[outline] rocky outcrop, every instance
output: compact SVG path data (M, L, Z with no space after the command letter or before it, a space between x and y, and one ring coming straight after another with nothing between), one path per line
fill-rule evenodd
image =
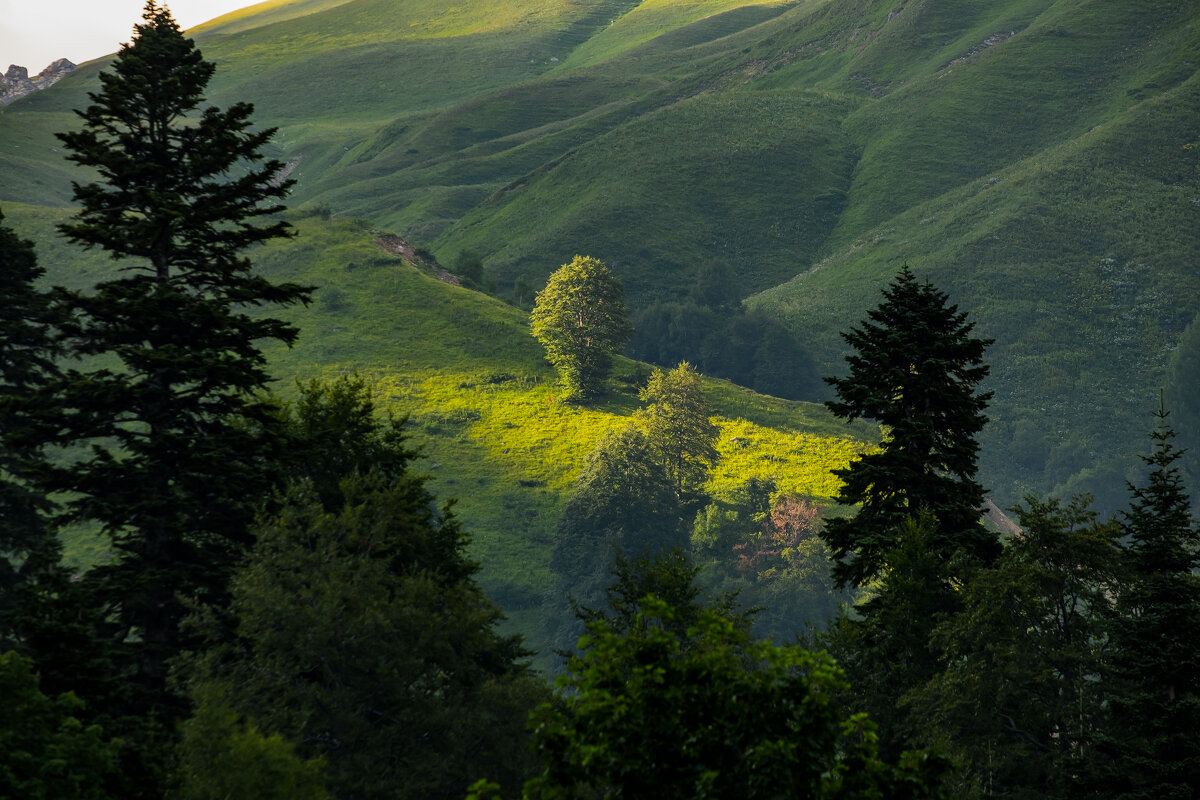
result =
M0 76L0 105L4 105L18 98L46 88L77 69L76 65L64 58L56 60L37 75L31 78L26 67L11 64L7 71Z

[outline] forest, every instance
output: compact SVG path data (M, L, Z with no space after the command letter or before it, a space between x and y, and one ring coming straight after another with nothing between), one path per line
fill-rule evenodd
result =
M987 347L969 314L906 262L880 291L877 307L841 334L849 350L843 375L826 378L835 418L881 425L886 435L836 469L836 507L751 474L732 478L737 490L716 497L706 490L722 455L702 375L687 361L641 373L629 422L599 436L575 478L554 529L550 604L565 612L545 619L556 679L532 668L527 643L502 629L504 611L480 586L469 532L420 467L421 428L380 402L369 381L355 373L304 381L287 398L274 393L269 355L302 335L283 313L321 298L320 287L273 279L249 259L254 247L295 235L283 204L290 187L283 162L263 156L275 131L254 126L251 105L204 106L215 68L153 0L61 145L84 176L74 186L75 213L58 231L71 244L104 252L120 266L93 286L46 286L34 244L0 222L0 679L0 795L25 798L414 798L434 797L925 798L1187 798L1200 786L1200 540L1167 406L1147 409L1147 455L1114 516L1100 514L1089 496L1025 497L1009 530L981 521L980 436L988 422ZM534 302L528 330L558 374L558 401L585 408L609 392L616 357L639 336L618 280L600 260L580 255L552 274ZM85 570L63 558L63 537L82 528L96 532L110 554Z

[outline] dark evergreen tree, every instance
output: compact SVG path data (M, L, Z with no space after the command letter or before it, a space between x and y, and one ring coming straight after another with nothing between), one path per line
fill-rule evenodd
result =
M83 450L81 458L54 471L45 488L68 493L71 517L96 525L113 541L113 561L85 576L105 621L102 636L116 645L109 697L87 697L89 708L147 724L177 716L183 703L166 688L167 663L181 645L177 625L184 612L184 597L216 602L225 594L228 577L252 539L248 529L256 506L270 489L270 471L263 468L284 442L273 406L259 395L269 379L259 341L292 342L297 334L291 326L256 309L308 301L307 288L274 284L254 274L243 249L290 233L287 224L273 218L289 183L279 180L280 162L262 161L261 151L273 131L252 129L248 104L198 110L214 68L182 34L168 11L149 0L131 42L123 46L84 112L82 130L59 135L71 160L98 173L100 181L74 186L80 212L60 229L73 242L102 249L121 262L121 274L85 292L58 290L65 349L79 362L43 392L51 441ZM142 791L153 793L154 778L144 778Z
M38 265L33 243L18 237L3 221L0 213L0 322L0 614L4 614L12 605L12 593L17 583L57 562L59 546L46 518L53 505L35 483L36 474L43 464L43 438L31 429L34 409L29 402L30 395L57 374L55 358L59 351L53 337L57 317L48 294L35 285L45 272ZM4 638L6 625L0 624L0 644Z
M1127 583L1117 594L1116 613L1110 627L1111 661L1108 673L1108 719L1093 756L1093 776L1104 797L1128 799L1194 798L1200 790L1200 745L1194 733L1200 729L1200 574L1200 533L1191 514L1191 503L1177 464L1182 452L1174 447L1165 409L1159 411L1152 455L1142 458L1151 468L1145 486L1130 486L1133 501L1122 522Z
M862 504L856 517L829 520L823 533L834 557L834 573L839 585L863 586L885 569L885 554L896 546L900 522L927 510L937 521L929 544L946 560L960 547L986 562L999 553L997 537L979 524L985 491L976 480L978 444L975 438L987 421L984 411L991 393L977 393L977 387L989 371L981 359L990 341L971 336L974 325L955 306L947 304L947 295L928 283L921 284L906 266L884 292L884 300L858 328L842 336L855 351L847 356L848 376L828 379L838 398L826 404L837 416L850 420L860 417L877 421L886 428L881 450L868 454L836 473L845 482L837 499L844 504Z
M892 758L922 739L910 707L913 692L937 675L943 665L930 639L934 627L957 610L958 601L949 585L950 564L939 556L932 544L937 524L930 513L904 519L897 528L897 545L883 555L889 566L868 603L856 607L857 615L841 614L832 629L819 637L846 672L855 689L854 708L867 712L880 728L881 752Z

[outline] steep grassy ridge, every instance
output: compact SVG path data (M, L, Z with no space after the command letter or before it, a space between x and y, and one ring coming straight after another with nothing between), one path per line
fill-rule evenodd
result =
M840 320L858 318L877 301L877 277L906 259L973 313L981 334L998 340L988 355L993 366L994 420L985 433L984 462L994 488L1008 496L1053 487L1057 491L1102 490L1120 497L1165 372L1175 342L1192 318L1200 290L1195 254L1200 252L1195 176L1198 172L1193 109L1200 107L1200 80L1193 78L1173 91L1144 102L1080 137L904 213L821 262L812 270L751 301L791 321L800 336L829 348L819 360L836 360L839 347L821 334Z
M545 253L555 252L562 241L579 243L579 249L608 261L640 306L655 297L680 295L699 264L719 259L732 264L747 289L766 288L791 275L796 259L815 256L839 216L852 165L849 149L837 132L836 118L845 103L822 93L734 93L700 96L649 113L583 145L561 162L548 166L480 205L438 240L489 254L489 271L500 282L543 270Z

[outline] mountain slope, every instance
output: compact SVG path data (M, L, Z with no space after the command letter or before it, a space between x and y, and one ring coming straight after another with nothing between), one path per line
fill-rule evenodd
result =
M451 7L433 0L298 0L263 4L203 26L196 33L207 56L220 63L213 101L251 100L262 123L279 126L278 154L293 165L296 204L401 232L451 265L464 250L479 255L500 296L521 296L576 251L603 258L620 274L635 308L687 297L697 276L717 263L734 276L726 291L788 325L825 375L841 369L839 332L861 316L903 261L948 290L993 338L993 423L985 433L984 477L1003 505L1030 491L1094 489L1116 504L1178 338L1200 306L1196 274L1200 179L1196 74L1200 59L1200 6L1175 0L1131 4L1112 0L805 0L789 3L712 0L466 0ZM52 131L69 127L99 66L92 63L40 95L17 102L0 114L0 200L63 206L72 174L53 150Z
M471 555L481 562L480 584L509 614L511 629L524 633L548 670L555 661L543 638L546 618L570 614L568 609L543 607L553 581L550 565L558 516L586 455L605 432L629 423L650 369L622 358L604 396L585 408L565 403L541 348L529 333L528 314L487 296L438 280L447 276L415 255L402 241L352 221L330 221L314 216L297 218L298 237L257 250L254 261L259 272L274 279L318 286L314 304L282 313L302 331L294 347L273 346L266 354L278 379L273 390L285 399L295 394L295 382L356 373L369 381L381 409L408 418L411 442L422 451L417 468L431 475L430 487L442 500L455 498L454 512L472 537ZM722 381L705 380L704 388L721 432L718 448L722 458L708 488L716 496L728 496L750 478L770 479L782 490L801 494L829 507L838 485L830 470L844 466L878 434L867 424L847 428L819 406L761 396ZM36 238L40 257L54 283L83 286L109 273L112 263L97 253L71 259L73 248L53 236L53 226L67 217L66 211L6 203L6 220ZM67 553L75 564L104 559L104 542L72 530Z

